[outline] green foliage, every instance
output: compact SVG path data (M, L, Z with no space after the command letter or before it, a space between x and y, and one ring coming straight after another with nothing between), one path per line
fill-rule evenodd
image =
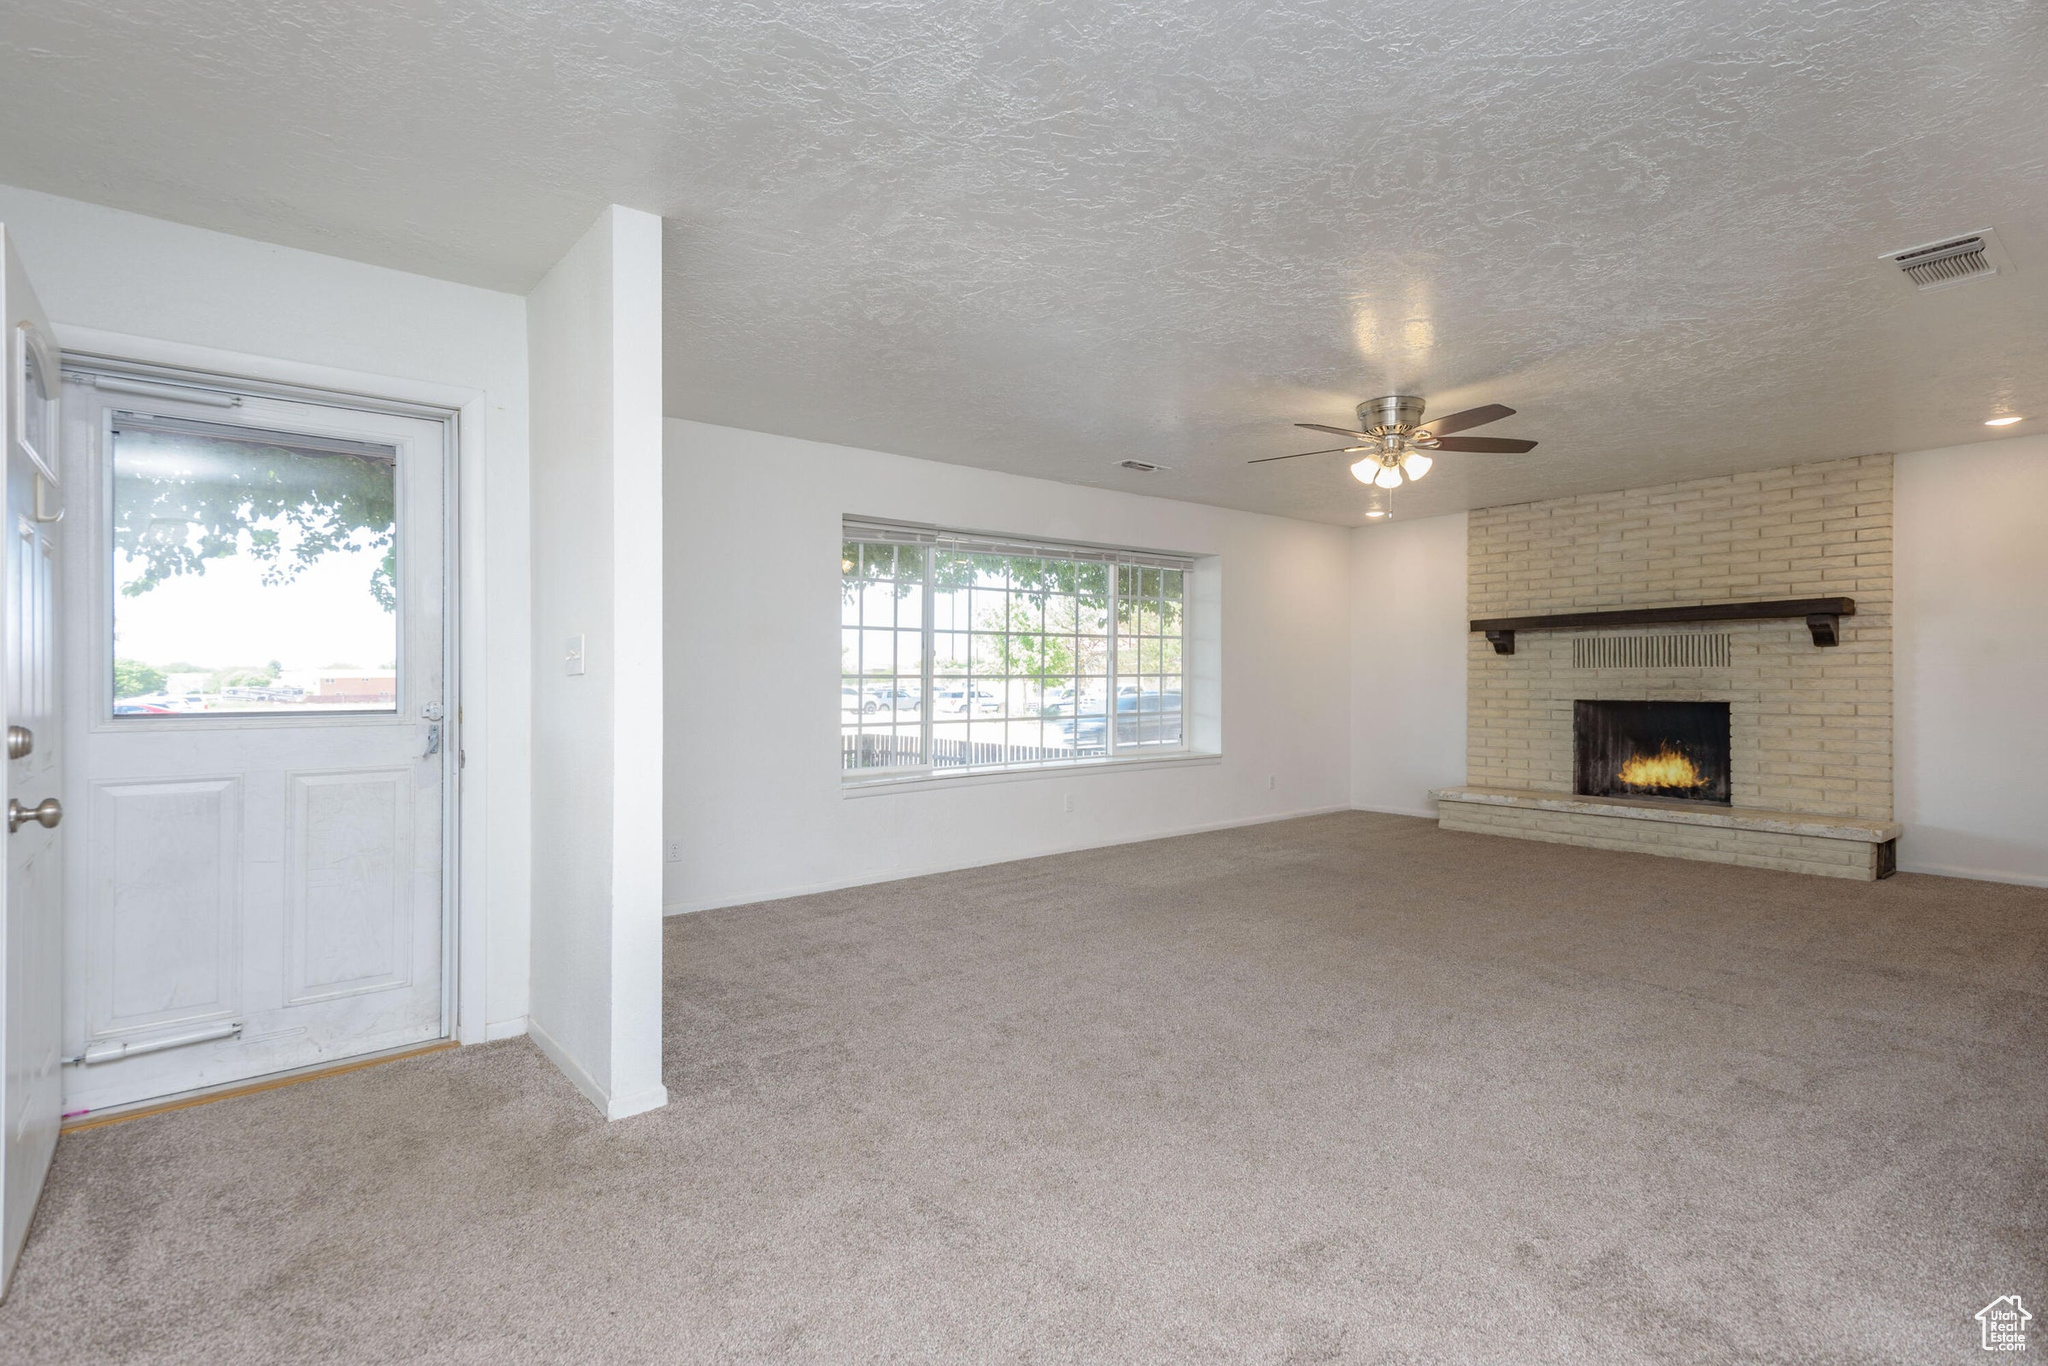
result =
M1170 676L1180 673L1185 584L1180 570L1051 558L961 553L940 548L848 542L842 544L842 588L846 604L880 588L900 600L923 589L928 575L937 602L934 620L943 634L970 627L974 631L972 669L980 675L1030 678L1044 689L1070 683L1078 677L1100 677L1107 669L1100 640L1108 634L1111 587L1115 587L1118 672L1124 676ZM853 673L850 654L843 671Z
M262 564L265 585L289 584L305 568L330 553L345 549L384 550L367 589L386 612L395 612L395 471L387 460L348 454L311 454L254 441L133 429L120 432L114 486L114 527L116 548L142 563L144 571L120 591L138 597L170 578L202 572L207 561L246 552Z
M130 659L115 659L113 669L114 691L116 699L147 695L162 691L167 682L166 673L143 662Z
M1056 597L1075 597L1099 605L1107 600L1110 567L1105 563L989 554L969 554L917 546L876 544L848 541L842 545L842 588L844 601L850 603L867 586L892 582L899 598L923 584L926 556L930 558L933 590L940 593L973 587L1006 587L1039 606ZM1117 569L1119 594L1123 599L1164 598L1177 624L1184 587L1180 570L1122 566Z
M213 676L211 691L218 691L230 688L263 688L275 680L275 676L263 670L249 669L231 669L222 671Z
M1041 686L1052 686L1075 674L1075 651L1071 625L1054 620L1041 623L1040 612L1023 599L1011 598L1006 620L979 621L974 624L984 630L1004 630L1005 634L976 636L975 672L988 675L1012 675L1037 679ZM1057 633L1064 623L1068 634Z

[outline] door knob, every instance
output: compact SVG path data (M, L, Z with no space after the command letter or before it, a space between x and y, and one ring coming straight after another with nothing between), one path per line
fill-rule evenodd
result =
M8 725L6 733L7 753L9 760L17 760L28 756L34 751L34 736L32 731L26 727L18 725Z
M39 823L46 828L56 828L60 823L64 813L58 798L50 797L31 807L24 807L17 799L9 798L7 816L8 833L13 834L24 824L32 822Z

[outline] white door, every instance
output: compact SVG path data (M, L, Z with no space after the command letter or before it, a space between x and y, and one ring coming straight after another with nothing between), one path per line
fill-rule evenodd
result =
M22 1247L57 1138L60 1110L62 940L62 741L56 661L58 543L55 534L64 496L55 479L59 374L49 331L2 227L0 253L5 259L0 314L4 316L6 490L5 623L5 714L7 750L7 874L0 911L5 972L0 977L0 1040L4 1040L4 1073L0 1073L0 1149L4 1149L4 1189L0 1189L0 1294Z
M436 419L387 411L96 372L81 362L66 367L65 445L74 493L67 528L86 622L66 660L74 814L66 916L66 1112L76 1114L445 1037L444 810L454 721L444 691L448 425Z

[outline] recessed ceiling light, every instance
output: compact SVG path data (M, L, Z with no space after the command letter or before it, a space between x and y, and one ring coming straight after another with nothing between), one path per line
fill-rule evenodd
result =
M1984 421L1984 425L1988 426L1999 427L2015 424L2023 420L2022 416L2004 416Z

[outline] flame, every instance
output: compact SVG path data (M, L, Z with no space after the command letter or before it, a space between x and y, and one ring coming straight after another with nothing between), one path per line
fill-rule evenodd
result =
M1655 756L1632 755L1621 767L1617 775L1620 782L1634 786L1657 787L1691 787L1703 785L1704 779L1699 770L1687 756L1665 744Z

